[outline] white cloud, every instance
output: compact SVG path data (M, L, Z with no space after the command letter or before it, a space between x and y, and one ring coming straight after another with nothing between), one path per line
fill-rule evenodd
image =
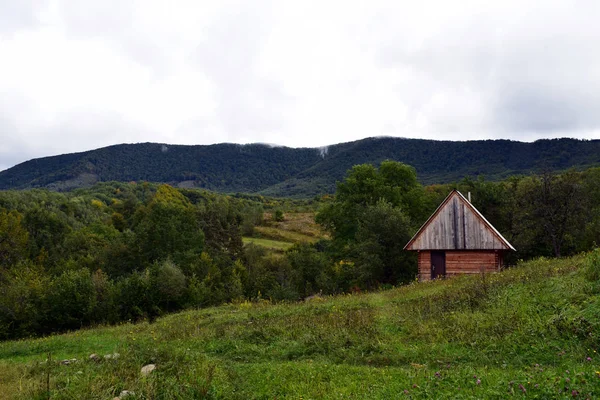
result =
M268 0L242 1L79 0L0 1L0 170L29 158L95 148L116 143L149 141L184 144L205 144L221 142L260 142L313 147L378 135L447 139L510 138L524 140L561 136L600 138L600 55L595 48L600 38L600 3L593 1L465 1L459 2L374 0L369 2Z

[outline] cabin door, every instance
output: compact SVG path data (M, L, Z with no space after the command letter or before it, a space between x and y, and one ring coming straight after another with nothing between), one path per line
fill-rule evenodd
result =
M439 277L445 277L446 273L446 263L445 252L441 251L431 251L431 279L435 279Z

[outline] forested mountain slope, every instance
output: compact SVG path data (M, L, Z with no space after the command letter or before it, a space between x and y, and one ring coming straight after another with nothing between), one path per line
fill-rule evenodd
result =
M200 187L223 192L258 192L269 195L303 197L334 191L336 181L341 180L347 170L356 164L367 163L377 164L386 159L399 161L415 166L422 183L444 183L461 179L466 176L484 175L489 179L500 179L510 175L534 172L563 170L572 167L581 168L600 165L600 140L552 139L527 143L505 140L455 142L383 137L333 145L325 148L298 148L276 147L260 144L241 145L235 144L200 145L192 146L149 143L117 145L90 151L30 160L0 173L0 189L16 189L42 187L58 190L65 190L89 185L99 181L137 181L164 182L184 187Z

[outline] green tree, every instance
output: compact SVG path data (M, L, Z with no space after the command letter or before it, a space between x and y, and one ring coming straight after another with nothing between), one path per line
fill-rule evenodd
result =
M59 331L71 329L77 329L90 323L96 303L96 291L89 270L85 269L66 271L59 276L53 279L46 294L45 301L46 304L44 313L45 327L45 332Z
M581 244L579 251L585 251L600 245L600 168L593 168L585 171L582 178L583 190L586 196L586 222L584 235L582 239L579 243Z
M312 244L305 243L295 245L287 251L286 256L292 268L297 274L297 279L294 283L297 292L303 297L311 295L317 292L321 289L328 291L329 287L322 287L322 282L327 279L321 275L327 273L330 268L331 263L325 253L318 251Z
M218 198L208 203L196 213L201 227L205 235L205 242L208 250L214 258L225 256L231 261L240 258L243 253L243 243L240 228L243 218L232 202L225 198Z
M138 223L135 228L137 243L143 259L149 263L170 258L178 264L188 264L194 258L202 252L204 244L204 235L200 227L194 208L184 196L177 190L167 185L161 185L147 206L139 209L137 213Z
M338 183L334 201L324 206L317 215L316 220L326 229L331 232L334 240L349 241L354 240L359 226L358 218L367 206L376 204L380 199L384 199L394 207L399 207L404 210L407 216L415 220L423 219L427 211L423 203L424 192L422 186L417 182L416 173L413 167L394 161L383 161L378 169L369 164L356 165L349 172L343 182Z
M9 267L14 265L25 258L27 253L28 233L22 226L22 215L15 210L9 212L4 209L0 209L0 267Z
M414 272L413 260L401 250L417 227L416 223L422 223L428 214L428 202L422 187L417 181L414 168L395 161L384 161L378 169L368 164L354 166L344 181L338 184L334 200L323 207L317 215L316 220L332 235L334 257L342 261L351 261L352 269L344 268L355 275L345 273L340 275L349 278L359 286L374 286L381 283L389 283L393 284L411 279Z
M557 258L566 252L573 252L576 247L575 237L581 233L585 224L585 197L580 174L574 171L569 171L560 175L546 173L538 177L533 177L528 180L524 180L520 188L519 211L519 222L521 226L530 235L538 235Z
M8 271L3 271L0 275L0 339L12 339L39 334L42 329L42 321L44 317L44 298L47 293L50 279L41 269L31 264L23 264Z
M273 220L277 222L281 222L285 220L285 216L283 211L280 209L276 209L273 214Z
M65 215L48 208L42 206L42 204L35 204L35 206L24 214L24 218L23 222L30 235L29 246L31 256L36 257L41 253L47 253L47 264L52 267L58 263L63 255L63 243L67 235L72 229Z
M410 240L412 231L409 218L401 209L382 199L375 204L367 206L358 218L359 226L356 236L356 244L352 246L351 253L356 263L357 270L360 274L360 282L367 286L375 286L382 283L389 284L395 284L410 281L416 273L416 262L414 254L403 251L403 246Z
M159 297L157 302L163 311L170 311L178 309L182 307L182 303L186 289L186 278L183 272L170 260L168 259L154 265L152 273L152 283L153 289Z
M157 297L152 295L151 277L148 271L137 272L137 271L128 276L120 278L116 283L115 292L115 303L117 307L120 320L126 320L137 321L149 317L153 317L160 314L160 310L155 302Z

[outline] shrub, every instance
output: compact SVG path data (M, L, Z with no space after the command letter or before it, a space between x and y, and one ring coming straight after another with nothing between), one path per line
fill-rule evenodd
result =
M85 269L79 270L74 270L66 271L52 281L47 292L46 299L46 304L47 310L45 314L46 328L49 332L59 330L77 329L90 323L96 303L96 290L89 270Z
M41 320L43 316L42 305L42 300L47 289L49 280L40 270L28 265L19 265L19 268L15 268L8 273L4 274L0 279L0 339L7 339L23 337L39 333Z
M145 272L135 272L127 277L120 279L116 285L116 302L121 320L131 320L135 321L147 317L151 312L153 315L158 313L158 310L151 295L149 274Z
M588 280L596 282L600 282L600 248L596 248L588 254L585 261L586 276Z
M273 215L273 217L274 221L278 222L282 222L285 219L283 211L280 209L276 209Z
M186 290L186 278L182 271L170 260L165 260L153 268L153 288L160 296L159 303L164 310L178 309L181 305L182 300Z

